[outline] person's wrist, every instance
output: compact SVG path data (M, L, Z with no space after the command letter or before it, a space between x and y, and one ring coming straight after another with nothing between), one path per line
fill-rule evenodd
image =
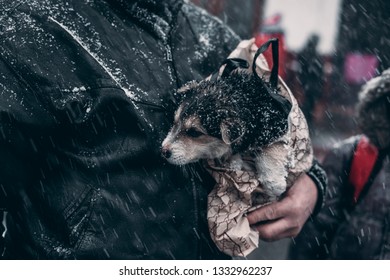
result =
M312 166L309 171L305 172L312 180L317 188L318 192L317 201L314 208L312 212L312 216L314 216L318 214L318 213L322 208L325 202L326 191L327 187L327 178L326 174L324 170L320 165L317 160L314 160Z

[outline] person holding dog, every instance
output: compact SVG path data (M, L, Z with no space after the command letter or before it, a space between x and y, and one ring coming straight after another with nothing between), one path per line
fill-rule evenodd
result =
M317 216L306 224L291 248L291 258L296 259L390 259L389 220L390 193L388 187L390 183L390 93L390 69L386 69L381 75L370 80L362 88L359 94L359 100L357 110L357 122L363 134L354 136L339 143L331 150L325 158L323 164L329 179L329 188L326 195L326 204Z
M0 201L0 208L7 214L1 230L2 258L7 259L226 259L230 257L220 252L210 239L206 217L206 197L214 183L210 177L199 170L186 171L166 163L160 153L160 144L169 129L175 108L175 90L188 81L203 79L218 68L240 40L230 29L198 8L179 0L123 0L65 1L61 0L37 1L7 1L3 1L0 16ZM316 163L308 175L302 175L281 201L255 211L247 217L263 240L275 240L296 235L315 208L320 209L325 182L321 177L321 168Z

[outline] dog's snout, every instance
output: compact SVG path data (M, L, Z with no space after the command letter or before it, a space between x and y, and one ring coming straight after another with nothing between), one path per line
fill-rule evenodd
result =
M170 149L165 147L163 147L162 150L162 154L164 158L169 159L171 157L172 153Z

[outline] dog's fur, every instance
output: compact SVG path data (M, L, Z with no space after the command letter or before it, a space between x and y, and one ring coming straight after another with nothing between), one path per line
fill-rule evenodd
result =
M286 183L288 159L288 150L282 142L278 141L288 130L288 111L284 110L282 104L269 95L270 88L277 95L277 89L273 89L262 79L244 70L235 70L229 76L212 81L206 80L199 82L191 82L179 90L182 97L182 101L175 114L173 127L162 144L162 153L171 164L182 165L204 159L217 159L230 161L231 168L240 169L243 163L240 155L247 154L254 156L258 179L268 191L268 195L271 201L277 199L286 189Z

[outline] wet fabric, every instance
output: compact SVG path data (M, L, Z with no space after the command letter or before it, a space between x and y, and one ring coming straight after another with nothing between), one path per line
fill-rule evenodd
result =
M207 186L212 186L211 179L192 168L184 170L168 164L160 157L160 143L172 124L176 89L191 79L200 80L212 73L240 41L231 31L199 9L180 1L68 1L56 0L34 1L2 1L0 5L0 121L0 195L8 211L5 258L12 259L170 259L228 258L215 247L209 236L206 220Z

